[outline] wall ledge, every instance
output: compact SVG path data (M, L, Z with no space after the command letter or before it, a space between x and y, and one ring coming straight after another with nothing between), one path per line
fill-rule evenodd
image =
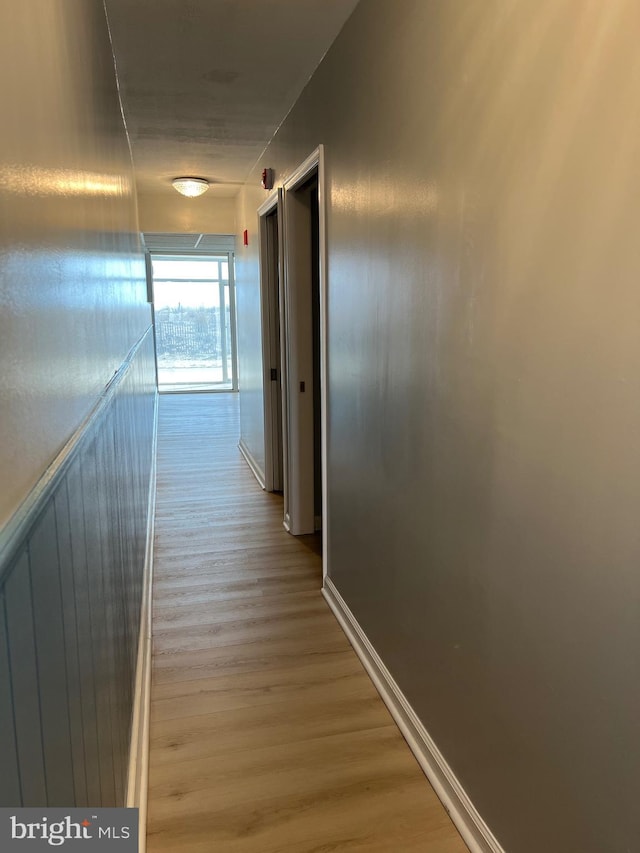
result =
M87 417L82 421L9 520L0 530L0 585L4 573L10 565L17 550L22 544L36 514L52 495L86 441L92 436L103 415L129 371L136 356L148 335L152 333L153 326L150 325L130 350L121 365L106 385Z
M134 703L132 717L130 751L127 784L126 807L139 809L139 853L146 853L146 834L148 790L149 744L152 659L152 596L157 470L158 391L155 395L151 470L150 474L143 589L135 682Z
M322 593L337 619L437 795L440 799L471 853L506 853L503 849L475 807L459 781L432 739L330 578L325 577Z

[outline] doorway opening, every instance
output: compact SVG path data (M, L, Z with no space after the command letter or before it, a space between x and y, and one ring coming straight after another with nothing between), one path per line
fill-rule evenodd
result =
M324 215L324 171L323 150L321 145L284 184L283 205L283 228L285 237L282 247L284 281L283 292L282 331L285 371L283 387L283 410L287 436L284 499L284 524L293 535L312 534L322 530L323 552L327 553L326 474L326 281Z
M282 202L281 192L277 191L259 210L259 224L261 283L261 302L263 333L263 376L265 432L265 490L284 494L287 459L286 445L287 441L286 416L284 410L283 385L286 369L284 358L282 330L284 326L280 237L282 230L281 218Z
M155 331L158 386L160 392L237 390L237 369L235 323L235 301L233 267L233 253L215 255L151 254L153 303Z

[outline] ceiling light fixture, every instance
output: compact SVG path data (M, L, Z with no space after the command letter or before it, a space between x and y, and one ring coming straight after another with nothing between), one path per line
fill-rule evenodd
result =
M172 184L176 191L185 196L191 198L199 196L206 192L209 188L209 183L206 179L191 177L179 177L172 180Z

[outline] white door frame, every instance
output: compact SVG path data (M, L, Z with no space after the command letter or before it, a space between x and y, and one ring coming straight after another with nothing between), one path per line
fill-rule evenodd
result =
M283 288L285 312L285 344L284 348L287 371L286 382L289 467L285 486L285 525L293 534L313 532L313 526L309 529L309 511L305 511L306 519L304 526L299 523L301 505L300 478L308 475L308 471L300 471L299 435L301 427L308 429L308 418L298 405L301 399L298 355L295 338L291 333L297 321L294 284L295 278L295 262L290 241L293 222L292 200L296 189L302 186L313 174L317 172L319 219L319 275L320 305L321 463L322 498L323 575L326 575L328 546L327 451L327 268L326 241L326 197L324 151L323 145L319 145L284 182L283 217L284 232L280 240L284 250ZM305 378L308 385L307 399L313 399L312 388L312 376L310 371ZM303 461L303 467L308 467L308 461Z
M264 477L264 489L271 492L276 488L275 477L275 463L273 450L276 437L275 421L277 416L275 408L278 404L278 394L271 377L274 326L273 321L274 312L278 313L281 330L284 322L283 314L282 297L277 305L273 305L273 289L269 280L270 268L270 260L267 241L267 217L277 211L278 225L278 262L281 290L283 279L282 227L282 206L283 191L279 188L272 193L258 209L258 226L260 262L261 313L263 372L265 466ZM284 356L284 343L281 338L281 358L278 366L281 391L282 450L283 480L283 489L286 489L287 471L287 432L285 390L286 386L286 367Z

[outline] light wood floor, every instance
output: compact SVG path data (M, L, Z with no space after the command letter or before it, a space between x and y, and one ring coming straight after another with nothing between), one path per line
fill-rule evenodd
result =
M282 527L282 499L261 491L238 450L238 396L231 394L162 396L160 403L154 597L154 641L148 840L149 852L176 851L183 853L328 853L332 851L379 853L460 853L467 850L420 769L320 593L322 571L317 541L292 538Z

